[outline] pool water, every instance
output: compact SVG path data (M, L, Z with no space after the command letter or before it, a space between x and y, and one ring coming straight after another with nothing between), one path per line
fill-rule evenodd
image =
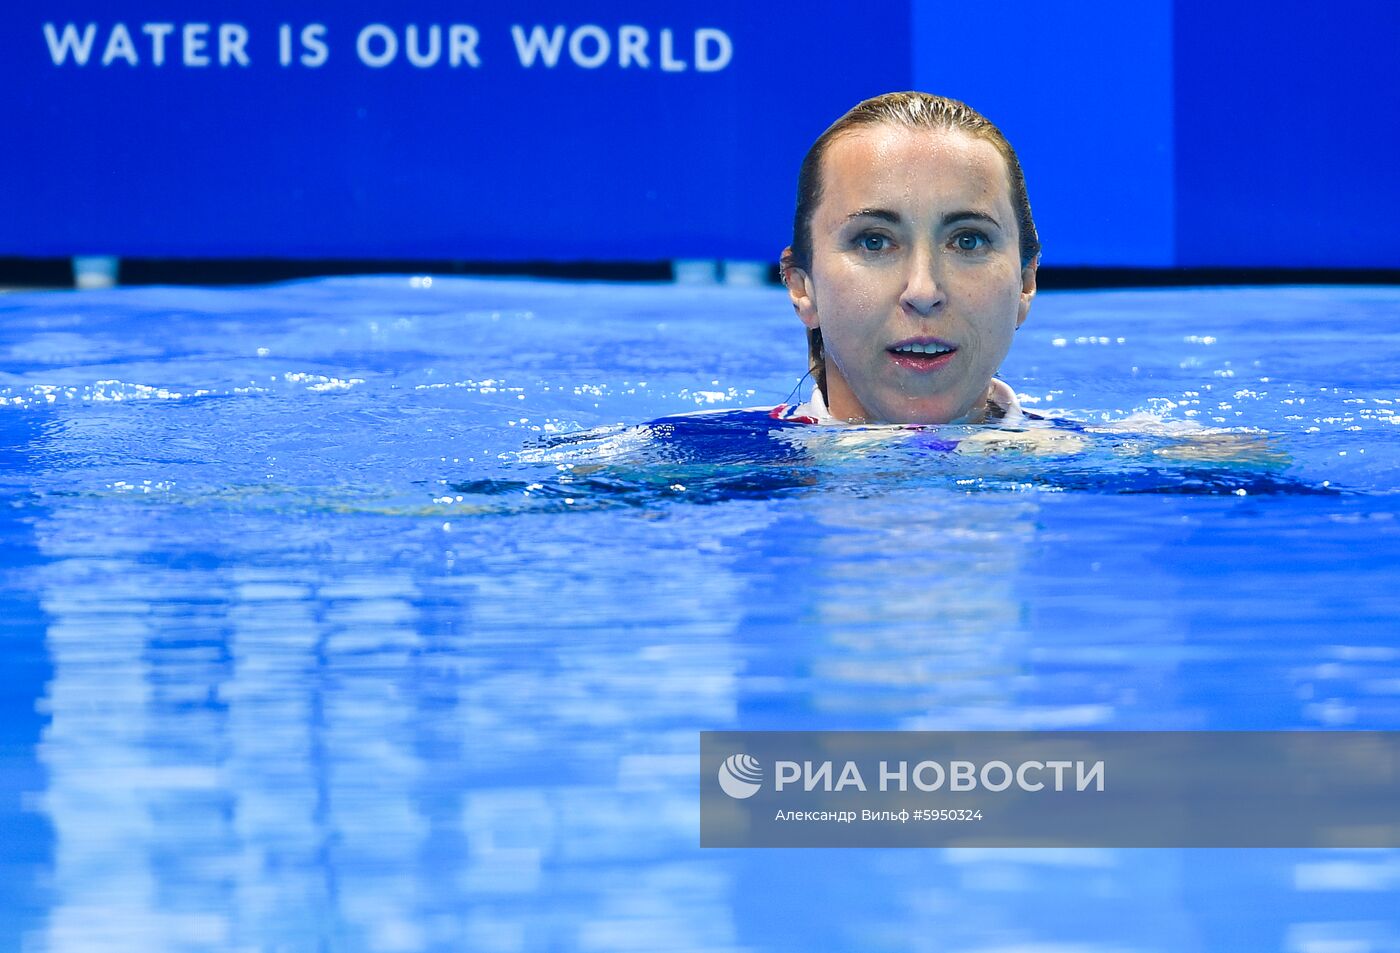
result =
M802 332L780 290L392 277L322 280L240 290L157 288L0 296L0 950L1027 951L1277 950L1304 953L1400 950L1400 850L702 850L698 847L697 732L714 729L1400 729L1400 289L1372 287L1042 293L1002 372L1030 411L1083 424L1072 443L1026 446L983 428L793 428L735 410L783 403L806 360Z

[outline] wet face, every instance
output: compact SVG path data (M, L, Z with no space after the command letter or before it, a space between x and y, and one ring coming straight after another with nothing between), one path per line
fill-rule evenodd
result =
M1025 320L1035 288L1035 264L1022 268L1006 162L993 144L957 130L912 129L894 124L848 130L830 143L821 165L822 198L812 215L812 268L791 270L787 285L799 316L807 327L821 329L826 354L827 406L835 418L874 423L917 423L980 422L985 416L991 379L1009 350L1014 332Z

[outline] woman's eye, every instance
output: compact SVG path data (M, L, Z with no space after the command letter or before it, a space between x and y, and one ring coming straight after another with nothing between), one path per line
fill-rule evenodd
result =
M886 236L875 234L868 234L859 237L857 241L860 247L865 251L876 252L882 251L889 247L889 240Z
M987 241L986 237L978 233L966 232L958 235L954 239L954 244L959 250L966 251L975 251L986 245Z

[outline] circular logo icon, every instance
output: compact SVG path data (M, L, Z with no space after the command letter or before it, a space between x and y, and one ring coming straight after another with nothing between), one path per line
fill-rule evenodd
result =
M760 790L762 778L761 764L754 758L746 754L735 754L725 760L718 771L719 784L725 793L734 799L745 799L754 795Z

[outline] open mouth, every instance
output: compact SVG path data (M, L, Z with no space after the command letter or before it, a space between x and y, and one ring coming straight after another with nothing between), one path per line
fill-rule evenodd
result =
M892 346L887 349L896 364L909 369L920 370L933 370L945 365L956 351L957 346L940 341L928 341L908 341Z

